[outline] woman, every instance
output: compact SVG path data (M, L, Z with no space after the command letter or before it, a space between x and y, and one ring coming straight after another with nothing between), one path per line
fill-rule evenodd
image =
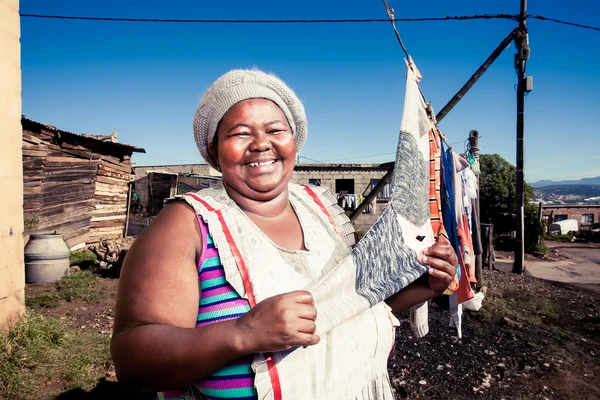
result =
M202 156L223 174L222 187L203 191L167 205L133 245L123 266L117 299L114 332L110 348L119 380L155 392L165 398L282 398L341 398L392 398L385 364L394 338L390 324L398 325L383 302L321 335L316 334L319 311L310 292L302 290L332 258L348 256L349 248L340 231L346 232L350 222L340 220L326 194L290 184L295 159L306 138L306 119L302 103L290 89L276 77L259 71L234 70L219 78L205 94L196 113L194 124L195 138ZM448 244L436 244L425 251L421 261L430 267L428 273L385 301L395 313L442 293L456 274L457 256ZM298 363L298 380L277 376L277 362L281 362L283 354L293 361L298 353L306 360ZM258 382L261 368L268 371L270 380Z

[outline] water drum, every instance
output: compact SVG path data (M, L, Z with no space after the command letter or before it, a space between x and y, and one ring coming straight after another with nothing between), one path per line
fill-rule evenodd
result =
M27 283L52 282L68 275L70 264L69 258L70 252L68 247L63 239L63 235L53 234L32 234L29 241L24 250L25 260L25 277Z

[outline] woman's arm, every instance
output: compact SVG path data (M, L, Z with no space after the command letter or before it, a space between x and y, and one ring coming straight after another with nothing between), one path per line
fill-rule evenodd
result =
M233 321L226 322L195 329L200 293L196 261L200 255L202 246L200 232L194 211L184 203L174 203L165 207L154 221L133 244L125 260L121 274L116 304L114 332L111 342L111 352L120 381L138 386L148 390L164 390L182 387L214 371L223 365L241 356Z
M311 345L319 342L319 337L314 334L316 313L310 293L301 291L288 293L266 299L240 318L195 328L201 293L196 266L202 248L200 231L194 211L184 203L173 203L166 206L155 220L136 241L129 251L122 270L117 297L114 332L111 342L111 352L119 381L152 391L161 391L181 388L199 380L239 357L256 352L283 350L298 345Z
M447 243L437 243L425 251L422 261L430 267L428 273L422 276L391 297L385 300L395 313L403 311L417 304L424 302L444 292L450 284L455 276L458 263L457 257L452 247Z
M439 294L430 289L428 282L428 277L427 274L422 276L391 297L384 301L392 308L393 313L399 313L415 305L429 300Z

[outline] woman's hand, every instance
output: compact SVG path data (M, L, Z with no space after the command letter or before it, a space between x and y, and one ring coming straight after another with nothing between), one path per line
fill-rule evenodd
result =
M428 273L428 282L430 289L439 294L443 293L453 280L457 270L458 260L455 252L449 243L443 243L439 242L423 251L422 262L430 267Z
M311 293L304 291L294 291L265 299L236 321L240 336L240 350L245 353L253 353L285 350L295 346L305 346L317 344L320 340L319 336L315 334L317 313Z

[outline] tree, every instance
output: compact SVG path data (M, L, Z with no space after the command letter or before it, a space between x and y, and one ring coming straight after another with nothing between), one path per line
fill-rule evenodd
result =
M496 233L515 229L516 197L516 167L497 154L480 154L480 210L482 222L490 221L494 223ZM534 189L525 182L524 188L525 216L525 249L530 252L536 250L538 237L542 230L539 220L537 207L530 202L534 194Z

